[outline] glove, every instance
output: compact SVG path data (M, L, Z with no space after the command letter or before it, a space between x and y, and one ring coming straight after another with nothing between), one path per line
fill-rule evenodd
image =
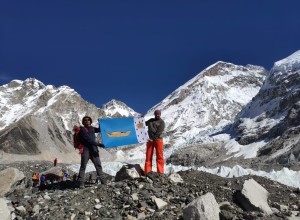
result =
M105 147L102 143L98 143L98 145L97 146L104 149Z

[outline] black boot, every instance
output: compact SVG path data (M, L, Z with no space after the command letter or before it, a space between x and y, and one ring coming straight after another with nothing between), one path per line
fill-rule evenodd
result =
M81 189L85 188L85 185L84 181L80 180L78 180L77 183L77 187Z
M106 178L103 176L99 177L101 176L97 176L96 183L97 184L110 185L111 181L110 181Z

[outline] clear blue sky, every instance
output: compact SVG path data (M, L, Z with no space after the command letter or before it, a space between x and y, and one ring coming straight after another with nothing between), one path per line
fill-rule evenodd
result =
M47 85L61 86L66 85L76 90L83 98L99 107L112 99L120 100L138 112L144 113L176 89L210 65L220 60L240 65L254 64L262 66L269 70L275 62L286 57L300 49L300 0L265 0L232 0L228 1L200 0L181 1L177 0L127 0L113 1L92 0L86 1L68 0L6 0L0 0L0 86L14 79L24 80L30 77L36 78Z

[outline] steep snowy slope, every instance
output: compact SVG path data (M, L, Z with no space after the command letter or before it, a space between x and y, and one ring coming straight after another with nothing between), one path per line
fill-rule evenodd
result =
M295 160L299 157L300 123L300 51L297 52L282 60L275 63L271 71L258 94L253 100L237 117L235 124L235 130L237 134L236 140L241 144L246 145L264 140L267 144L262 148L258 154L258 156L268 155L270 161L277 160L281 163L288 163L290 157Z
M149 111L147 115L148 117L152 115L155 109L162 109L162 117L166 123L166 134L165 143L174 146L184 146L205 141L208 137L208 135L219 131L229 124L232 123L236 115L258 92L264 80L267 71L261 67L249 65L245 66L238 66L230 63L218 62L207 68L180 87L151 109Z

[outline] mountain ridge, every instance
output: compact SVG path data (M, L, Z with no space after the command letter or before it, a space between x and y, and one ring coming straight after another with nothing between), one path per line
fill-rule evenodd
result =
M184 153L183 149L191 149L189 155L194 155L198 161L203 161L197 165L219 163L230 158L235 161L242 160L247 158L243 152L242 145L257 144L253 149L258 152L256 156L267 155L267 150L263 150L266 143L259 145L264 137L253 139L253 142L245 141L249 135L245 135L247 126L242 122L254 120L248 117L247 109L252 108L253 112L259 110L255 105L258 101L262 105L269 102L278 103L280 93L289 99L281 98L281 106L295 106L290 109L289 118L298 117L298 99L293 97L298 94L298 85L292 83L294 78L298 83L299 67L298 56L297 52L290 57L274 63L274 66L270 72L259 66L252 65L242 66L220 61L208 67L178 88L159 103L152 107L145 116L146 119L152 116L155 109L162 109L162 117L166 123L166 130L164 137L166 157L176 158L176 154ZM67 86L56 88L50 85L47 86L35 79L30 78L24 81L16 80L0 87L0 95L7 99L0 101L0 143L4 143L0 149L7 154L12 138L8 138L10 123L14 124L15 134L18 128L38 133L30 136L28 142L32 141L36 147L31 149L23 143L19 145L26 153L32 150L38 155L50 149L55 152L74 152L71 141L71 131L74 124L79 123L83 115L90 115L95 123L99 117L124 117L140 115L123 102L113 99L98 108L91 103L87 102L74 90ZM105 159L112 159L125 154L125 159L133 159L128 156L140 151L144 152L144 144L128 148L119 148L111 150L104 150ZM283 75L289 76L287 82L283 85L288 86L289 90L281 90L279 86ZM41 138L51 143L49 147L42 146ZM38 121L46 122L44 126L39 125ZM12 115L12 121L8 121L8 115ZM292 120L295 125L300 123L296 120ZM23 135L17 138L27 140ZM276 109L272 109L272 105L268 105L271 110L276 111ZM22 117L15 113L24 113ZM32 109L25 109L32 104ZM177 163L175 159L168 162ZM263 116L255 121L263 120ZM54 153L46 153L53 157ZM18 122L24 117L23 123ZM262 107L261 112L265 112Z

